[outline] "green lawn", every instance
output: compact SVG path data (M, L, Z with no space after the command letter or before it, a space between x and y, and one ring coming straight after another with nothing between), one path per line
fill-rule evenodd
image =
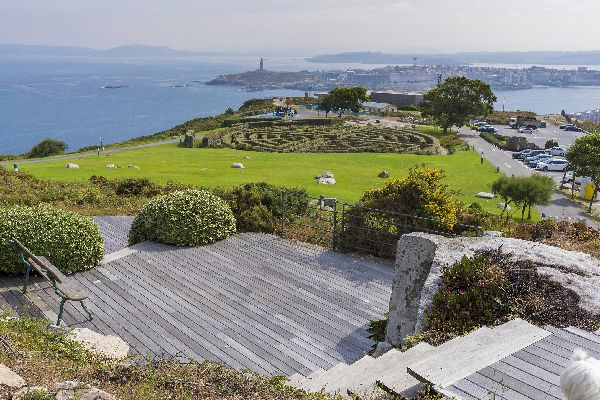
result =
M400 154L346 153L333 154L313 153L262 153L223 149L184 149L173 143L159 146L125 151L117 153L64 161L53 161L20 165L21 170L40 178L66 181L85 180L94 175L101 175L109 178L146 177L162 183L170 180L201 186L233 186L241 183L264 181L279 185L305 187L313 196L322 194L348 202L356 202L366 189L381 186L385 180L377 177L378 173L384 170L389 171L393 179L406 176L409 168L424 162L431 166L443 169L447 175L447 182L453 190L460 191L456 198L468 204L477 200L486 210L496 210L497 201L479 199L474 196L478 191L489 191L491 183L497 176L494 166L486 162L481 166L479 155L473 152L461 152L448 156L439 155L429 156ZM334 186L317 185L313 177L325 171L333 172L338 183ZM247 169L242 170L230 168L233 162L242 162ZM78 163L80 169L65 169L66 162ZM112 163L125 168L107 170L106 165ZM126 167L130 164L140 166L139 170Z

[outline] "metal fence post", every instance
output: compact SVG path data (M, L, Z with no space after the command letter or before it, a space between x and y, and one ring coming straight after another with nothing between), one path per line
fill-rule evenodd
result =
M332 242L332 248L335 252L336 249L337 227L337 205L338 201L336 200L334 201L333 210L333 221Z
M281 237L284 237L285 219L285 190L281 190L281 224L280 233Z

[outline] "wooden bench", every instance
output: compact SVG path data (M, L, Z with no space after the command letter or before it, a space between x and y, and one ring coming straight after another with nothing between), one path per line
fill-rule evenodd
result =
M28 289L31 271L34 270L47 281L52 284L55 293L61 298L57 324L60 325L64 310L64 306L67 301L79 302L84 310L87 314L90 320L92 320L91 312L86 307L84 302L88 297L88 295L83 287L77 282L65 275L52 264L49 260L42 256L37 256L15 238L9 240L16 248L19 253L20 260L26 270L24 282L23 293L26 293Z

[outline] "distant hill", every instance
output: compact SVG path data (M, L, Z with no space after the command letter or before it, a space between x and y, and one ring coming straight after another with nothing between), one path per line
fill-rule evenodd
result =
M208 53L184 51L162 46L132 45L127 45L105 50L100 50L84 47L62 46L26 45L16 44L0 44L0 54L9 55L44 55L67 56L115 57L188 57L213 54L215 53Z
M375 64L411 64L416 61L420 65L433 65L438 64L450 65L480 63L519 64L573 65L600 65L600 51L540 51L518 52L470 52L443 54L421 54L417 53L407 54L395 54L379 52L350 52L335 54L319 55L306 59L311 62L330 63L352 63Z

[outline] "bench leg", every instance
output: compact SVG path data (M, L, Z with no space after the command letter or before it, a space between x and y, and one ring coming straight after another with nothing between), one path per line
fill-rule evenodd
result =
M26 271L25 280L23 289L22 290L23 293L26 293L29 285L30 276L31 268L27 266Z
M60 326L60 324L64 310L64 306L66 302L68 299L66 298L62 298L60 304L59 312L56 326Z
M82 308L84 309L87 314L90 321L93 319L91 312L89 311L84 302L85 301L80 301Z

